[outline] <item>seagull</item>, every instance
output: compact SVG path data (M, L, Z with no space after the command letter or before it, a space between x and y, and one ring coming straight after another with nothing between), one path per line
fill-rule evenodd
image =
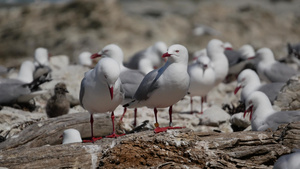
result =
M93 59L97 57L109 57L115 60L119 65L121 70L120 77L120 78L125 95L125 97L122 103L122 105L132 100L135 93L140 84L144 77L144 74L137 70L130 69L124 66L123 63L123 59L124 57L122 49L117 45L115 44L110 44L106 46L98 53L92 55ZM133 125L136 126L137 110L135 106L134 112L134 116L135 116ZM127 110L124 106L124 111L122 116L120 119L121 122Z
M111 114L111 117L113 129L113 133L107 137L119 137L115 134L114 119L114 111L117 106L122 102L124 95L122 90L120 78L119 77L120 73L120 69L119 65L115 60L111 58L107 57L100 59L94 69L92 69L85 73L83 80L81 81L80 96L80 102L83 108L90 112L90 117L92 142L101 139L101 137L95 138L93 134L93 113L104 113L110 110Z
M165 43L160 41L158 41L152 46L151 46L144 50L138 52L132 56L130 60L127 64L127 67L133 69L137 69L141 71L144 75L148 74L149 72L156 68L158 68L163 65L163 59L161 58L162 54L166 52L167 51L167 47Z
M159 69L154 70L147 74L139 86L134 96L134 100L129 103L124 105L124 107L142 106L146 106L149 108L154 108L154 113L156 122L155 125L156 129L154 130L156 133L166 131L167 129L171 129L182 128L180 127L172 127L172 105L176 103L186 95L189 87L190 79L187 71L188 61L188 53L187 49L183 45L176 44L169 47L168 51L161 56L164 57L168 57L168 59L164 66ZM158 123L157 116L157 108L164 108L169 106L169 119L170 117L169 127L160 128Z
M81 136L79 131L75 129L67 129L66 131L65 129L62 136L63 138L62 144L79 143L83 142L82 141Z
M55 92L54 96L51 97L47 102L46 108L46 112L49 118L56 117L67 114L69 112L70 104L66 96L66 93L68 93L68 91L65 83L60 82L55 85L54 93Z
M1 66L0 64L0 76L4 77L8 76L6 75L9 74L11 70L16 69L13 67L9 67Z
M225 50L225 52L224 52L228 60L229 64L229 69L228 74L232 74L236 75L240 73L249 61L254 58L255 54L254 48L251 45L247 44L245 45L244 45L236 51L234 50Z
M275 83L261 84L260 80L256 72L250 69L246 69L242 71L238 76L237 82L238 82L236 89L235 88L234 94L236 94L241 88L243 89L241 93L241 101L245 103L245 102L247 98L252 92L256 91L260 91L266 94L269 99L271 102L272 103L274 102L278 94L282 88L286 83L279 82Z
M225 47L224 43L222 41L215 39L211 39L213 40L210 40L207 46L207 54L214 66L215 74L215 78L216 78L215 82L215 86L216 86L224 80L228 73L229 65L228 61L224 53L225 50L231 50L231 48L229 47Z
M24 61L21 65L18 75L17 79L25 83L31 83L34 79L33 74L35 70L35 66L33 62L29 61Z
M85 51L81 53L80 53L78 57L79 64L83 66L92 66L92 61L91 57L92 53Z
M280 111L276 112L272 107L271 103L268 98L265 94L259 91L254 91L248 98L246 102L246 108L247 106L244 116L246 112L250 111L250 115L251 125L253 131L264 131L268 129L275 130L277 129L279 125L293 122L298 121L300 121L300 111Z
M299 150L290 154L284 155L279 158L278 159L275 163L273 169L299 169L300 167L300 152Z
M42 76L49 76L50 78L50 74L52 70L49 66L49 54L47 49L45 48L40 47L35 50L34 61L35 68L33 74L33 79L36 79L41 77Z
M188 72L191 80L189 89L190 97L191 109L191 113L193 113L193 102L192 97L195 96L201 96L201 110L200 114L203 114L203 103L206 99L207 93L214 87L215 79L215 75L214 68L208 56L204 55L197 57L197 60L188 66Z
M287 82L290 78L291 77L297 74L297 71L294 69L283 63L281 63L275 60L274 57L273 52L268 48L262 48L258 50L255 57L258 59L257 70L258 74L260 77L262 79L267 82Z

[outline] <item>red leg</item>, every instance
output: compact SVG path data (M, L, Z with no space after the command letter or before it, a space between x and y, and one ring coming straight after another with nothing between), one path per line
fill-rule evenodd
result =
M154 124L157 129L159 126L159 124L157 118L157 110L158 109L154 108L154 112L156 123Z
M124 111L119 122L122 122L122 120L127 111L127 109L128 108L124 107Z
M112 111L111 116L112 123L113 129L113 133L110 135L105 137L109 138L113 138L125 135L126 134L116 135L115 133L115 129L114 120L115 116L114 115L114 111Z
M186 127L172 127L172 106L170 106L169 109L169 116L170 122L169 123L169 127L164 127L162 128L158 127L154 130L156 134L157 133L167 131L169 129L181 129Z
M204 97L201 97L201 110L200 114L203 114L203 103L205 99L205 95Z
M102 139L102 137L95 138L93 134L93 125L94 119L93 118L93 114L90 114L90 118L91 130L91 140L84 140L82 141L86 143L87 142L92 142L93 143L98 140Z
M133 124L135 128L137 124L137 108L135 108L134 111L134 124Z
M193 114L193 101L192 96L190 96L190 100L191 108L191 112L189 113Z

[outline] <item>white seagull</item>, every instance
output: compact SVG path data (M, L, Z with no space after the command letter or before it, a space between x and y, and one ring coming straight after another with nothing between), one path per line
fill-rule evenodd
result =
M91 55L93 54L87 51L83 51L85 52L80 53L78 57L78 61L80 65L85 66L92 66L92 62Z
M260 91L266 94L269 99L271 102L272 103L274 102L278 94L282 88L286 83L281 83L279 82L275 83L261 84L260 80L257 74L257 73L250 69L245 69L238 75L237 84L237 86L234 92L235 95L242 87L241 97L240 97L242 102L245 102L247 98L252 92L256 91Z
M132 56L129 62L127 63L127 67L133 69L137 69L139 70L145 75L154 69L157 68L161 67L163 64L163 59L161 58L162 54L166 52L167 51L167 47L165 43L158 41L160 42L156 42L153 46L148 47L148 48L139 52L138 52Z
M93 142L99 139L94 137L93 132L93 113L104 113L110 111L111 113L111 117L113 129L112 135L106 137L119 137L115 134L114 119L114 111L117 106L122 102L124 95L121 86L121 82L119 77L120 73L120 68L118 63L113 59L106 57L100 60L97 64L94 69L92 69L85 73L85 75L81 83L80 94L80 102L83 108L89 111L90 115L91 131L92 138L91 141Z
M215 39L211 39L213 40L210 40L207 46L207 54L214 66L216 80L215 82L215 86L216 86L223 81L226 77L228 73L229 68L229 64L227 58L224 53L225 50L231 50L231 48L226 48L223 42L219 40Z
M252 130L255 131L264 131L268 129L275 130L277 129L279 125L293 122L298 121L300 121L300 111L280 111L276 112L272 107L271 103L268 98L265 94L259 91L254 91L248 98L246 102L246 109L245 114L247 111L251 111L250 117Z
M183 45L176 44L169 47L167 53L163 54L162 57L169 57L167 61L164 66L157 70L152 71L146 75L141 83L134 96L134 100L123 107L142 106L146 106L149 108L154 108L154 113L156 122L154 127L156 127L155 132L160 132L165 131L168 129L175 129L172 126L172 105L176 103L186 95L189 87L190 78L187 71L188 61L188 51ZM170 120L169 127L160 128L157 120L157 108L164 108L169 106L169 116Z
M291 77L297 74L297 71L294 69L283 63L281 63L275 60L273 53L269 48L262 48L258 50L256 54L256 58L258 59L257 70L259 77L267 82L287 82L290 78Z
M214 87L215 79L215 75L214 68L207 55L202 55L197 58L197 60L188 66L188 71L191 80L190 83L189 91L190 95L191 113L193 113L193 99L192 101L193 96L200 96L201 98L201 110L200 114L203 114L203 103L206 99L207 93Z
M92 55L92 58L101 57L109 57L115 60L119 65L121 69L120 78L125 95L125 97L122 103L122 105L132 100L135 93L140 84L144 77L144 74L139 71L140 70L135 70L127 68L123 65L123 58L124 58L122 49L117 45L115 44L110 44L106 46L98 53ZM137 110L135 106L134 113L134 124L132 125L136 126ZM127 110L124 106L124 111L122 116L120 119L121 122Z

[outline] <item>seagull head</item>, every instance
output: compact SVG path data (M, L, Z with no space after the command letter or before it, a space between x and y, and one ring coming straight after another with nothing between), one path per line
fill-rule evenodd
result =
M273 51L272 53L271 49L267 48L263 48L259 49L256 53L255 57L259 59L258 60L263 62L267 62L267 63L275 61Z
M225 50L232 50L232 47L225 43L225 45L221 40L215 39L211 39L213 40L210 40L207 46L207 52L209 56L212 56L216 54L224 53Z
M240 53L242 58L245 60L253 59L255 57L255 53L254 49L251 45L247 44L245 45L244 45L238 50Z
M114 92L114 86L120 75L120 67L118 63L113 59L109 58L104 58L100 60L96 66L96 70L103 82L107 84L109 92L110 94L112 100L114 95L113 90Z
M35 52L34 58L36 66L48 66L49 64L49 54L47 49L45 48L40 47L36 49Z
M268 97L263 93L259 91L255 91L249 95L246 101L246 109L245 113L250 111L250 121L252 118L252 116L255 111L260 107L268 108L272 108L272 106L270 102ZM263 111L267 111L269 111L265 109L261 109L264 110L259 112L258 111L258 115L261 115L267 113Z
M91 54L92 55L90 52L85 51L85 52L80 53L80 55L78 57L79 63L82 65L87 66L91 66L92 64Z
M115 44L110 44L106 46L101 50L101 51L92 55L91 54L91 59L94 59L100 57L109 57L115 60L120 64L124 63L123 62L123 57L124 57L122 49L117 45Z
M30 61L24 61L21 66L20 71L19 69L18 79L26 83L31 83L33 80L33 73L35 70L35 65Z
M170 46L167 52L162 55L163 58L168 57L169 57L168 61L179 63L182 63L187 65L188 61L188 53L187 48L182 45L176 44L171 46Z
M199 56L196 61L196 62L203 70L204 73L206 69L211 68L213 67L212 62L211 62L209 57L205 55L201 55L203 56Z

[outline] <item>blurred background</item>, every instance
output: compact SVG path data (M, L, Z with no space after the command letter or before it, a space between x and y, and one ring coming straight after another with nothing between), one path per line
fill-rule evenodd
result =
M33 58L34 50L38 47L46 47L52 55L66 55L70 57L71 62L75 63L79 54L83 51L97 52L110 43L116 43L122 48L125 54L125 61L136 52L146 48L157 41L163 41L169 46L175 43L179 43L186 46L191 53L206 47L209 40L215 38L230 42L235 50L247 43L252 45L256 49L263 47L269 47L274 51L275 57L280 58L287 56L286 47L287 43L298 43L300 35L300 1L294 0L224 0L220 1L214 0L150 0L35 0L0 0L0 65L14 66L29 58Z

